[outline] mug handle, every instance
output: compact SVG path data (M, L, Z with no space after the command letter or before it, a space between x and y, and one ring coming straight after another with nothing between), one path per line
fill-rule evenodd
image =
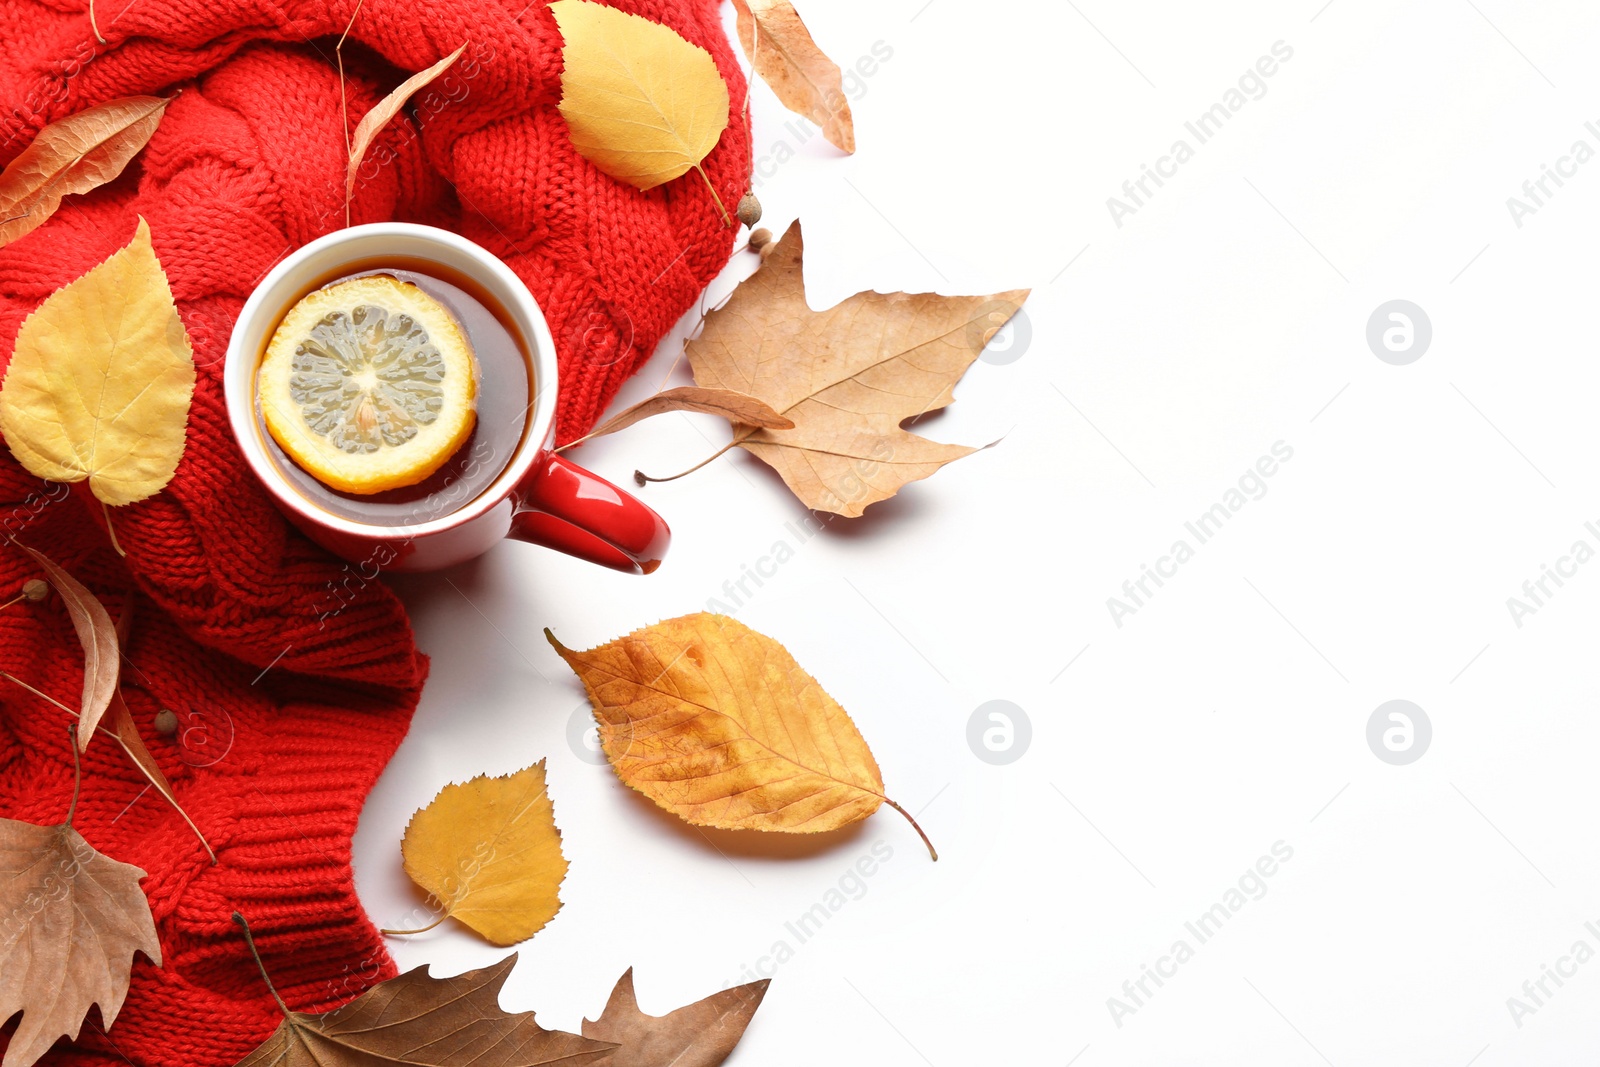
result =
M659 566L670 541L670 531L664 520L652 509L618 487L554 453L544 453L512 494L517 507L508 536L517 540L542 545L609 568L636 574L650 574Z

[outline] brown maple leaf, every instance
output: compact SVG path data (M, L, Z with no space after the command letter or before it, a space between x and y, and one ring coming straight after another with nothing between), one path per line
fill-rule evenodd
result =
M492 965L445 979L432 978L426 964L375 986L342 1007L319 1015L292 1011L279 999L286 1018L269 1038L238 1063L238 1067L375 1067L386 1064L403 1064L409 1067L452 1067L461 1063L479 1067L536 1067L555 1063L568 1067L598 1067L612 1064L613 1043L538 1027L532 1013L506 1013L499 1007L499 991L518 958L515 953ZM244 927L254 955L255 949L247 925L236 912L234 919Z
M159 967L161 952L149 904L139 884L146 872L98 853L71 825L77 794L76 781L72 806L63 825L42 826L0 818L0 1004L0 1020L23 1013L4 1055L3 1067L28 1067L42 1057L60 1037L75 1038L90 1007L98 1006L103 1027L111 1028L127 994L134 953L142 952Z
M825 311L812 311L806 302L802 275L803 243L797 220L755 274L738 288L723 307L707 316L701 335L686 346L695 379L700 386L740 391L760 399L796 424L793 429L736 427L733 442L772 466L807 507L851 517L976 448L935 442L905 430L901 424L953 402L953 386L1029 294L1025 289L984 296L861 292Z
M723 1063L738 1043L771 983L767 979L727 989L661 1017L647 1015L637 1007L631 967L619 980L599 1020L585 1020L582 1027L584 1036L619 1043L610 1067L713 1067Z

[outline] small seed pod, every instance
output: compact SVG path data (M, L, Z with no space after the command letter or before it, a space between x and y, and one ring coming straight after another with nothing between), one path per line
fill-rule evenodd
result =
M753 193L748 192L740 198L737 209L737 216L745 226L752 227L760 220L762 213L761 203Z
M772 243L773 238L770 230L763 228L759 228L752 231L747 242L751 251L761 252Z
M21 591L22 597L31 602L39 602L45 600L50 594L51 587L47 582L41 579L30 579L23 584Z
M176 733L178 726L178 719L176 713L169 709L163 708L158 711L154 718L154 727L158 734L170 737Z

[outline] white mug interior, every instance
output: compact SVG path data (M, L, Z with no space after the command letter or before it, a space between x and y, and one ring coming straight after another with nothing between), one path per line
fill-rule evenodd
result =
M536 300L508 266L484 248L453 232L423 225L394 222L354 226L325 235L292 252L268 273L244 304L231 335L224 368L225 397L234 436L255 473L279 503L317 525L357 536L412 538L458 526L492 509L520 483L551 438L555 413L557 364L553 339ZM441 516L410 525L375 525L332 513L302 494L284 475L267 450L264 425L257 416L255 380L261 354L287 308L315 283L338 274L339 269L387 257L434 262L475 282L505 311L527 348L532 363L531 402L528 423L517 451L492 483L475 498Z

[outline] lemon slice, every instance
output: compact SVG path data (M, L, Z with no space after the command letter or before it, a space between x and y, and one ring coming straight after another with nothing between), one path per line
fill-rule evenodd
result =
M356 494L370 494L419 483L440 468L467 440L475 424L477 366L468 340L450 311L415 284L384 275L371 275L340 282L308 294L291 308L274 333L257 375L258 401L267 428L282 449L305 470L330 488Z

